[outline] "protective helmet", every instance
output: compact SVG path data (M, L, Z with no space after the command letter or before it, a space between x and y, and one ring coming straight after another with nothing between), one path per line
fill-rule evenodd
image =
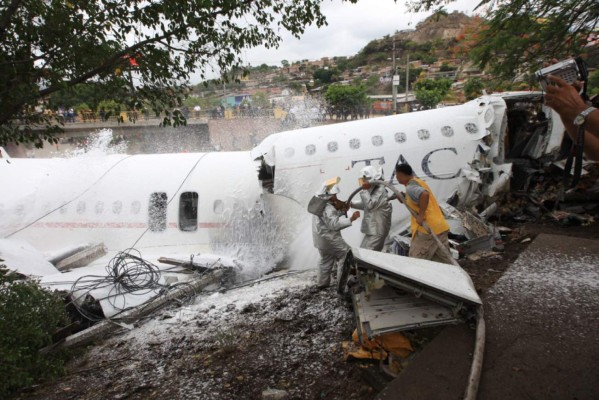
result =
M328 180L324 182L321 188L316 194L317 196L326 197L330 197L333 195L340 193L340 189L338 183L340 182L340 178L339 177L335 177Z
M373 166L365 166L361 171L361 175L364 179L368 181L375 180L381 180L382 178L382 172L380 169Z

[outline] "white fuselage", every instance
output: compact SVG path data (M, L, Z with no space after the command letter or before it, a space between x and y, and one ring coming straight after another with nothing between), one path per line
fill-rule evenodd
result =
M309 220L305 206L324 180L337 176L341 177L342 200L357 187L361 168L370 164L383 167L386 180L392 180L395 163L408 161L418 176L427 181L437 198L442 202L456 193L463 204L474 194L482 194L509 171L509 164L504 164L505 102L499 97L489 96L458 106L428 111L321 126L273 134L250 152L142 155L83 156L67 159L11 159L0 163L0 182L3 194L0 200L0 237L26 240L39 250L47 253L82 243L104 243L109 250L117 251L129 248L176 248L190 252L205 251L211 247L223 226L231 226L231 218L240 218L239 209L252 210L265 198L257 170L265 163L274 168L274 194L287 199ZM393 222L395 229L406 224L408 213L398 202L394 202ZM350 245L358 245L361 236L358 223L343 233ZM273 207L274 219L283 226L291 211Z

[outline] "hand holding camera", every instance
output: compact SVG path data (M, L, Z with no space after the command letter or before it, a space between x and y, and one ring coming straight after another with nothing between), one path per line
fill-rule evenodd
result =
M576 87L564 80L556 76L549 75L546 80L552 84L546 86L545 103L546 105L552 108L566 121L574 121L575 118L588 107L580 95Z

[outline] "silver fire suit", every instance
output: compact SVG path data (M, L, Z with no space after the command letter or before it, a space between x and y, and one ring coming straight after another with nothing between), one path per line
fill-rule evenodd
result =
M348 244L343 239L340 231L352 225L351 219L345 217L343 212L338 210L329 202L320 217L315 215L313 217L312 229L314 246L318 249L320 256L318 283L318 287L325 287L330 285L330 278L333 267L337 264L337 272L339 273L346 255L350 248Z
M383 185L376 185L367 190L360 191L361 202L352 203L352 207L356 209L364 210L364 215L362 220L361 231L365 235L360 247L377 251L381 251L384 246L385 240L390 230L391 224L392 207L388 200L388 193Z

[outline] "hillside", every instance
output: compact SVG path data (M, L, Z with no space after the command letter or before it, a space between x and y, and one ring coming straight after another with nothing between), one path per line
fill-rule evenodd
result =
M410 87L423 72L430 77L446 77L457 79L456 71L464 67L463 60L457 60L453 50L466 31L476 25L480 20L475 17L470 17L460 12L447 13L439 12L418 23L415 29L400 31L371 41L355 55L351 57L324 57L319 60L296 60L284 61L284 66L269 66L265 64L249 67L247 76L238 76L238 81L228 85L229 91L253 95L258 92L263 92L269 99L280 98L286 89L292 94L300 94L307 90L317 89L334 82L349 82L365 85L370 95L391 93L392 64L390 60L395 42L397 73L406 76L405 64L409 55L410 64ZM198 85L195 90L206 102L208 96L216 103L224 93L221 85ZM400 92L405 91L403 79L398 88Z
M458 12L454 12L450 14L437 13L431 16L419 23L414 31L408 32L401 32L395 37L400 39L412 41L420 44L422 43L439 40L444 41L451 41L460 35L467 28L476 23L477 19Z

